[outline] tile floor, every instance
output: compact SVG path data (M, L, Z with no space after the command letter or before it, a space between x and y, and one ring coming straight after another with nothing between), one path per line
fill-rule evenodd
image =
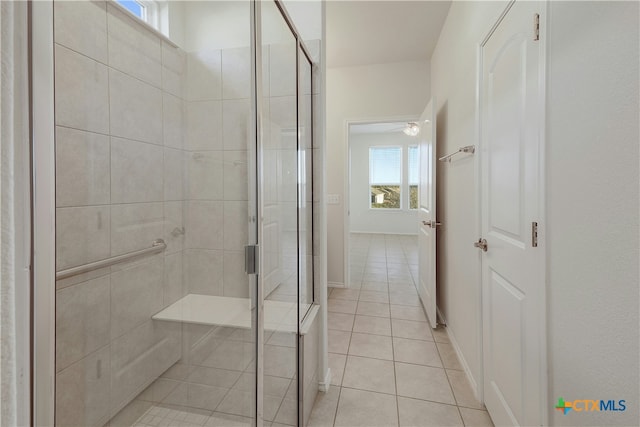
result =
M352 234L350 254L351 272L351 289L331 289L328 306L329 316L329 361L332 374L332 386L328 392L319 394L309 421L309 426L413 426L493 426L491 419L483 406L474 397L469 384L444 329L430 330L413 282L417 275L417 240L413 236Z

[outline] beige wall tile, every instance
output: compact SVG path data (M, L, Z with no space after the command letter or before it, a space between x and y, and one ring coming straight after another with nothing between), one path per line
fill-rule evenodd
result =
M111 142L111 203L149 202L163 200L163 180L161 176L163 169L163 147L152 144L112 137Z
M222 280L223 276L223 252L219 250L197 250L187 249L185 252L187 287L189 293L223 296Z
M111 338L114 339L132 330L139 325L148 320L163 307L164 261L164 255L158 255L149 259L128 264L120 270L112 273L111 278Z
M106 2L102 1L86 1L80 2L54 1L54 16L55 42L103 63L107 64L107 25ZM92 37L86 37L89 33Z
M187 103L187 148L190 150L223 150L223 142L222 101L217 101L195 101Z
M57 126L56 131L56 203L57 207L68 206L80 206L104 204L110 204L110 142L108 136Z
M57 208L56 213L56 264L58 270L81 265L102 259L110 256L110 206L101 206L99 207L85 207Z
M108 72L106 66L78 53L72 51L58 44L55 48L55 119L57 125L106 134L109 130L109 91Z
M224 49L221 54L222 58L223 92L223 99L229 99L250 98L250 74L251 64L249 48L241 47L243 48Z
M155 144L162 144L163 133L162 128L162 93L160 89L116 70L109 69L110 129L112 135Z
M126 12L120 10L112 5L108 5L109 66L142 80L156 87L161 87L161 43L159 38L149 30L141 25L136 19Z
M108 404L110 388L110 348L106 346L77 362L56 375L56 425L66 427L89 426L101 427L110 417Z
M112 205L111 210L111 255L114 256L150 247L153 241L163 236L164 217L163 210L163 203L136 203L116 205Z
M65 288L56 293L56 370L59 371L109 343L110 339L110 279L108 275L103 277Z

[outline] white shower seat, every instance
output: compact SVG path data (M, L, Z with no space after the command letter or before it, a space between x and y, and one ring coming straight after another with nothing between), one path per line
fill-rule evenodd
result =
M180 322L185 323L251 329L252 325L252 303L250 298L243 298L214 296L195 294L189 294L151 317L155 320ZM264 300L264 326L266 331L273 331L297 333L297 305L291 302ZM301 334L305 335L311 326L318 311L318 305L302 304L302 313L308 313L301 326Z

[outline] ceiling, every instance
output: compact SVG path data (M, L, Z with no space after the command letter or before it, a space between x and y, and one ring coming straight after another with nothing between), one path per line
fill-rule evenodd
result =
M401 132L407 126L407 122L381 122L377 123L354 124L350 125L349 130L350 134L374 134L397 133Z
M451 1L381 1L359 0L329 0L326 6L327 67L340 67L419 60L426 60L430 58L447 15Z

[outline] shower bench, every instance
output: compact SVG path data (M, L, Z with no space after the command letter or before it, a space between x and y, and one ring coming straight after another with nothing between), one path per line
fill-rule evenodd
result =
M233 327L235 328L252 329L252 303L250 298L243 298L189 294L182 298L156 314L151 318L155 320L170 321L204 325ZM269 331L297 333L297 304L292 302L264 300L264 329ZM319 306L315 304L301 304L302 313L307 313L300 327L300 335L306 335L314 322Z

